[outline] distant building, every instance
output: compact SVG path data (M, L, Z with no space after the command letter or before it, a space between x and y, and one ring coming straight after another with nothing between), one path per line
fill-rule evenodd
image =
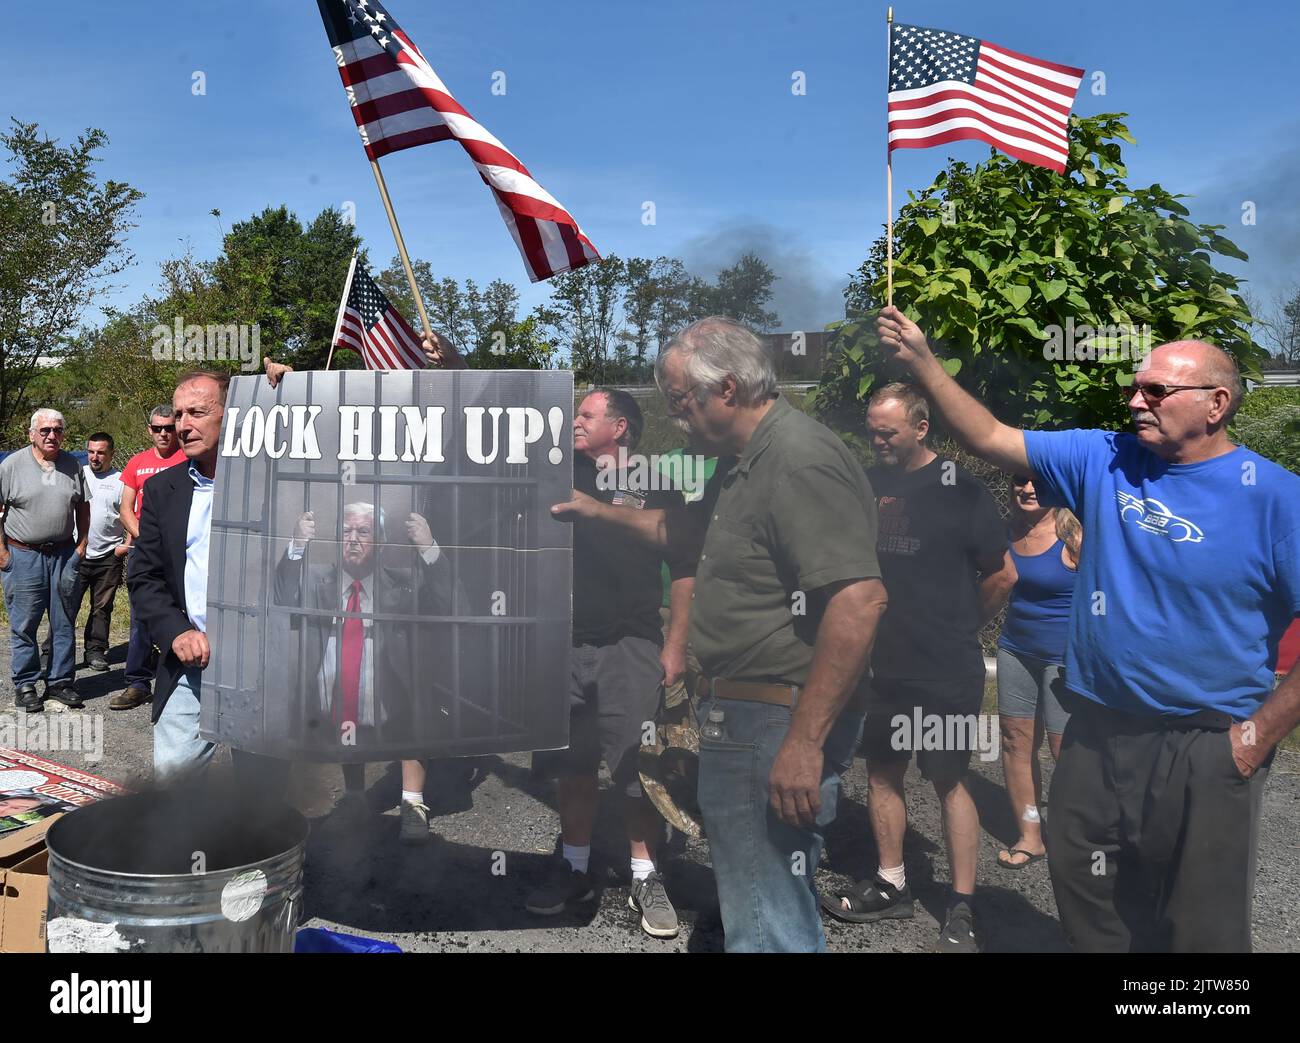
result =
M1252 381L1247 382L1249 387L1268 386L1300 387L1300 370L1268 369L1261 372L1262 380L1258 382Z
M761 334L774 357L778 378L783 380L816 381L820 378L827 337L826 333L820 330Z

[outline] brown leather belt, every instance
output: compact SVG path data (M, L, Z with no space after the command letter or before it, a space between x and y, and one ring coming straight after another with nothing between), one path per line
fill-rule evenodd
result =
M736 681L719 678L707 678L701 677L698 684L697 693L701 698L706 698L711 694L714 698L758 702L789 707L795 704L799 690L798 686L746 681Z
M47 555L55 553L73 545L73 541L69 539L57 542L49 542L37 545L29 544L19 540L9 537L6 545L19 547Z

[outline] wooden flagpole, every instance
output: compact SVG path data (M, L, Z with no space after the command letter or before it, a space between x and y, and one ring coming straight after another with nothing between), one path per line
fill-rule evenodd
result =
M893 13L891 5L887 10L887 58L886 65L887 87L886 141L887 151L887 170L886 174L887 190L887 232L886 255L887 281L887 304L892 307L893 282L892 278L893 244L892 172L892 151L889 146L888 133L888 93L892 47L892 29Z
M329 371L341 327L345 310L351 287L357 261L357 251L354 249L342 294L336 320L336 324L332 338L325 368Z
M378 161L372 159L370 163L394 237L402 264L424 328L424 336L432 343L437 345L427 313L418 288L413 270Z

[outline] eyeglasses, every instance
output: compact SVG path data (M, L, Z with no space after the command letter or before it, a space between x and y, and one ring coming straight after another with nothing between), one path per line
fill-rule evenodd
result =
M682 391L678 392L665 392L665 397L668 409L670 415L676 414L680 412L683 406L690 396L700 385L698 383Z
M39 434L43 436L57 435L61 435L65 432L63 427L43 427L37 429Z
M151 431L155 434L165 432L175 432L176 428L175 424L155 425L151 424L150 427Z
M1031 483L1032 479L1031 477L1022 475L1016 475L1011 478L1012 485L1021 486L1022 487Z
M1169 385L1161 383L1155 383L1141 384L1133 383L1130 387L1123 389L1126 398L1131 398L1133 393L1140 393L1148 403L1160 402L1178 391L1185 390L1217 390L1217 385Z

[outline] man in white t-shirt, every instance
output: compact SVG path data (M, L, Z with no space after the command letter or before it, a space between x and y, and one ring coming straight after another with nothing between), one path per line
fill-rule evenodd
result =
M114 440L110 433L100 431L88 436L86 448L88 462L82 468L90 506L90 524L86 542L86 556L78 565L76 579L67 608L69 618L75 622L86 592L90 592L91 608L83 630L84 665L102 673L110 668L106 658L109 645L111 619L116 593L123 580L124 562L128 547L127 538L119 517L123 486L120 470L113 466ZM41 650L46 662L50 659L51 639L48 631Z

